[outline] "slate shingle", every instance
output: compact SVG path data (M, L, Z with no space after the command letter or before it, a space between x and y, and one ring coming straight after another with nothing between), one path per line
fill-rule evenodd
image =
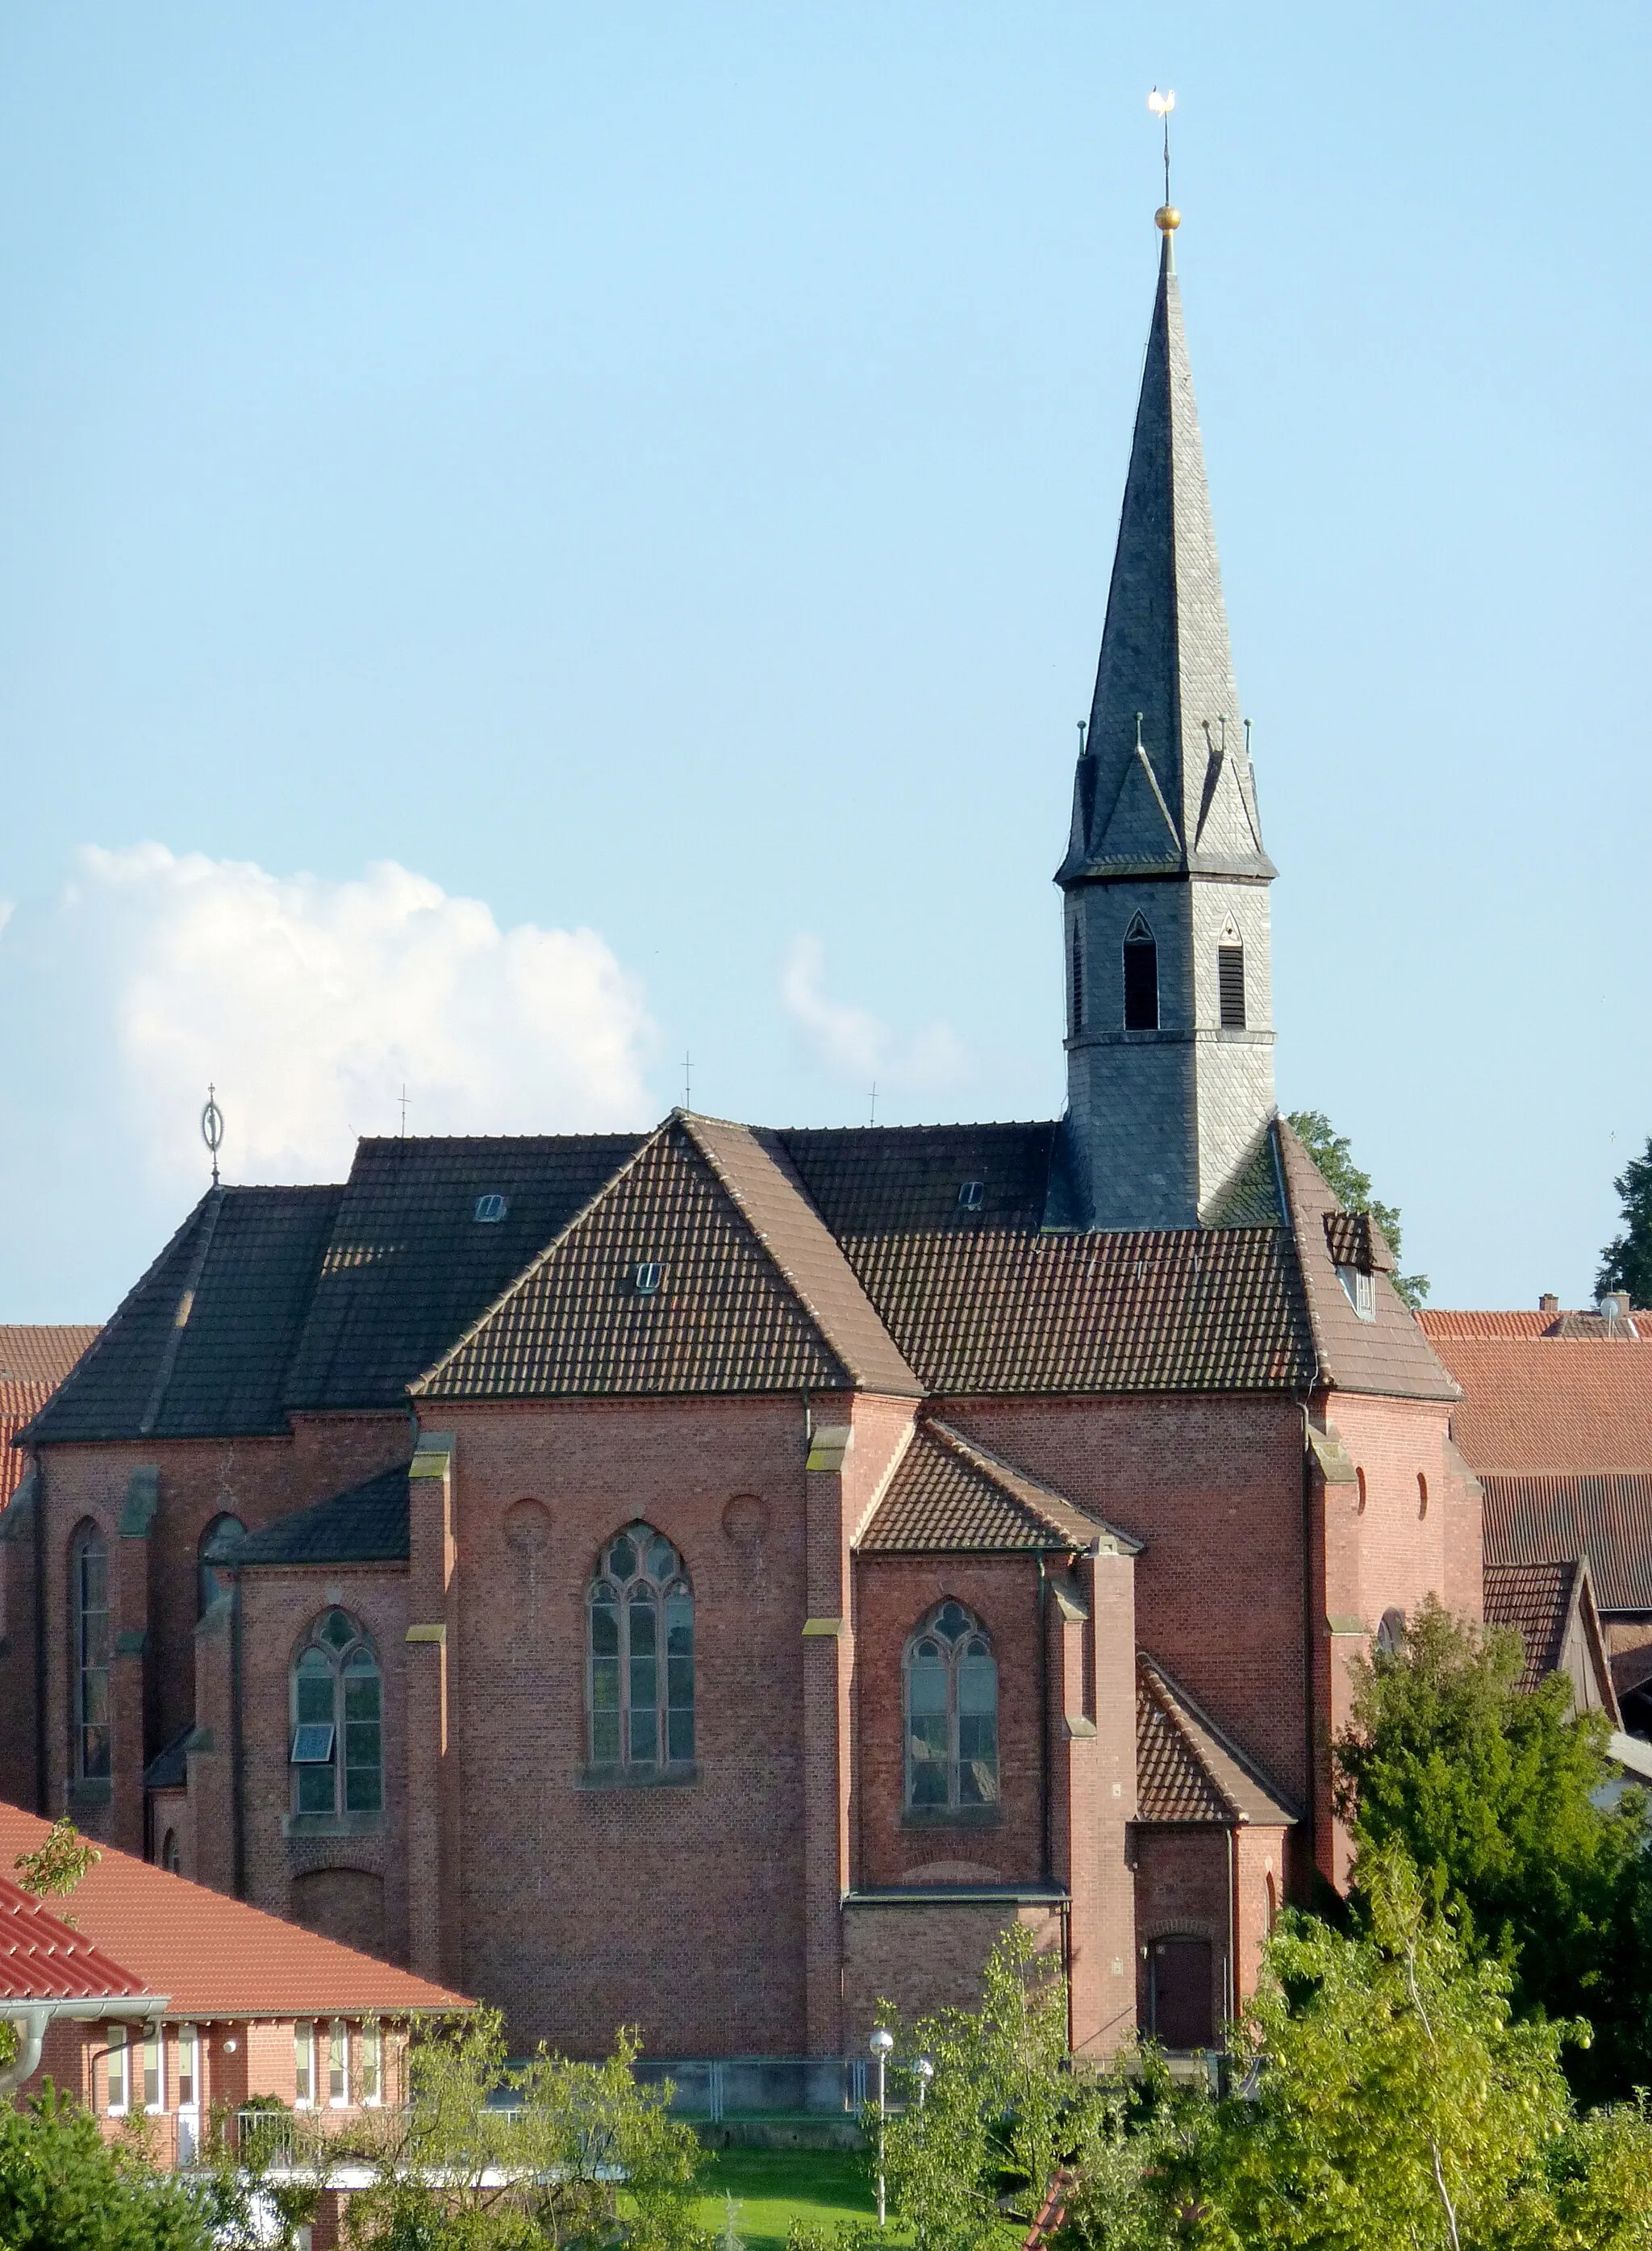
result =
M281 1518L241 1541L232 1551L233 1559L241 1568L406 1562L410 1552L410 1495L408 1470L403 1467L388 1471L328 1499Z

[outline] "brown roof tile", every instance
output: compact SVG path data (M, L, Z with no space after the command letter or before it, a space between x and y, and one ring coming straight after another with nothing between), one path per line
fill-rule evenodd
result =
M1145 1652L1137 1652L1137 1818L1144 1823L1211 1822L1224 1825L1293 1825L1300 1816L1199 1706Z
M1484 1554L1488 1565L1570 1564L1577 1557L1587 1557L1600 1607L1607 1612L1652 1613L1652 1473L1564 1476L1487 1474L1483 1479Z
M86 1870L68 1903L79 1932L142 1977L146 1990L169 1997L168 2014L176 2019L380 2013L391 2016L468 2008L465 1997L103 1845L100 1860ZM38 1848L48 1823L10 1804L0 1804L0 1868L12 1867L18 1854Z
M422 1396L439 1398L740 1392L865 1387L915 1396L920 1386L880 1327L855 1280L791 1175L784 1156L750 1131L676 1113L414 1389ZM653 1262L660 1268L657 1289L645 1295L635 1285L638 1267Z
M1576 1559L1545 1562L1486 1563L1483 1568L1483 1606L1486 1624L1518 1631L1526 1654L1521 1686L1529 1690L1558 1667L1567 1624L1582 1567Z
M812 1202L833 1236L1013 1227L1036 1230L1045 1218L1054 1153L1061 1131L1057 1122L1020 1124L785 1131L778 1135ZM959 1193L971 1181L980 1184L980 1204L962 1204Z
M926 1416L902 1456L875 1513L855 1544L867 1553L1069 1551L1137 1552L1140 1544L1093 1519L1053 1489L971 1442L944 1423Z

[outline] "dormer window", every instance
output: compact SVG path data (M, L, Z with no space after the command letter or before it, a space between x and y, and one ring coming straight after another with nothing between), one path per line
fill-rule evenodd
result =
M1124 1023L1125 1030L1157 1030L1159 1026L1159 1003L1156 941L1143 916L1137 914L1127 931L1123 947Z
M1369 1271L1351 1265L1337 1264L1336 1271L1357 1317L1365 1321L1374 1321L1376 1315L1374 1275Z
M983 1207L985 1184L979 1180L964 1181L959 1188L957 1201L960 1209L975 1212Z
M490 1193L480 1196L476 1201L473 1216L477 1223L496 1223L503 1221L508 1213L508 1201L502 1194Z
M660 1262L650 1261L637 1263L632 1271L632 1281L636 1294L642 1297L650 1297L659 1292L662 1278L662 1268Z

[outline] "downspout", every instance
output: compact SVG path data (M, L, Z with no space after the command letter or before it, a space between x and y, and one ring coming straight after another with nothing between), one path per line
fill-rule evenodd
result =
M1049 1700L1049 1674L1047 1621L1048 1587L1044 1555L1040 1551L1037 1557L1038 1576L1037 1611L1041 1802L1041 1883L1047 1889L1053 1885L1052 1783Z
M36 1481L33 1557L34 1667L35 1680L34 1743L36 1774L36 1811L40 1817L49 1818L47 1775L47 1703L48 1673L46 1626L46 1524L45 1461L37 1449L32 1457Z
M1237 2019L1241 2009L1240 1989L1240 1970L1237 1949L1238 1905L1238 1881L1235 1823L1230 1821L1226 1829L1228 1875L1227 1898L1228 1942L1228 2020L1230 2025Z
M245 1894L245 1786L242 1702L243 1671L242 1602L241 1571L238 1563L232 1563L231 1636L232 1848L232 1876L234 1897L241 1900Z
M1310 1407L1321 1385L1323 1374L1314 1316L1296 1241L1296 1220L1279 1152L1277 1119L1268 1134L1281 1211L1298 1262L1307 1335L1312 1357L1312 1372L1306 1397L1300 1397L1294 1383L1291 1395L1301 1415L1301 1495L1303 1586L1304 1744L1308 1782L1304 1822L1309 1869L1317 1870L1314 1678L1316 1640L1312 1560L1312 1493Z

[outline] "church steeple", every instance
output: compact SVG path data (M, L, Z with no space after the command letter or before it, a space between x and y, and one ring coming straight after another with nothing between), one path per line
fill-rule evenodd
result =
M1267 886L1276 872L1263 847L1255 785L1234 680L1172 244L1180 215L1167 204L1157 215L1162 238L1159 272L1089 728L1076 775L1068 848L1056 879L1066 893L1070 1151L1092 1224L1103 1227L1189 1225L1209 1220L1247 1163L1274 1108Z

